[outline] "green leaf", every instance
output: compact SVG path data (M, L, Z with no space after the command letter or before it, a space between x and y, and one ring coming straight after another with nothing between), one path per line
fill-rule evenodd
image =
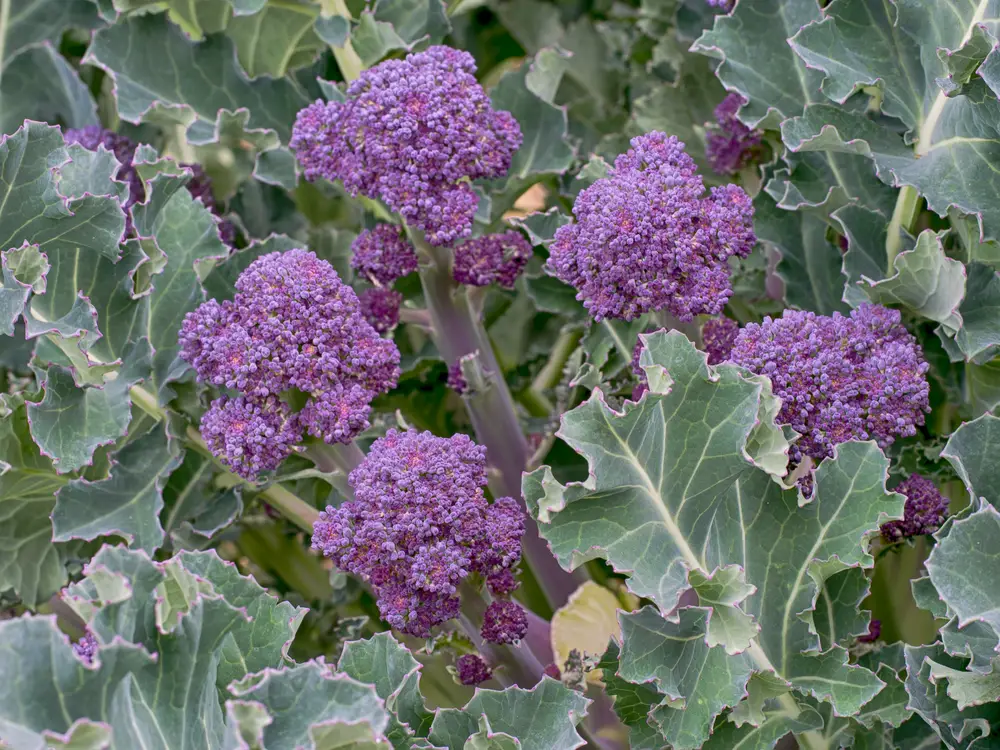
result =
M968 277L966 293L958 312L962 320L962 326L955 336L955 341L967 360L979 364L984 364L1000 353L1000 276L992 267L979 263L972 263L967 266Z
M15 272L16 268L16 250L0 253L0 262L2 266L3 283L0 287L0 334L7 336L13 336L15 332L15 324L22 314L26 304L32 292L32 285L19 280ZM43 259L44 255L39 254Z
M152 354L147 339L141 339L127 350L120 371L102 387L92 386L77 389L72 373L55 364L48 369L44 398L40 403L27 405L32 435L42 452L52 459L57 472L64 473L77 470L89 464L97 447L111 444L126 434L131 417L130 388L148 376Z
M239 61L244 71L253 79L264 75L279 79L291 70L311 64L325 47L325 43L314 30L313 25L319 15L320 7L287 0L271 0L257 13L250 15L237 15L231 19L225 33L234 43Z
M869 593L870 583L862 568L848 568L829 577L822 585L816 603L815 612L812 619L820 639L822 651L826 651L835 645L848 643L854 638L867 633L870 619L870 613L861 609L861 603Z
M963 710L969 707L1000 701L1000 673L993 671L987 674L972 672L968 672L937 663L929 659L927 663L929 667L929 677L932 682L942 681L946 683L948 696L956 701L959 710Z
M100 25L96 7L91 0L36 0L32 2L19 2L11 8L9 17L5 26L0 32L4 34L2 67L6 69L12 58L16 57L21 51L45 41L57 42L68 28L94 29Z
M934 547L926 563L929 577L936 590L951 612L957 615L960 628L974 621L984 622L1000 635L1000 547L1000 513L993 506L987 505L980 510L964 518L956 519L950 526L945 537ZM974 577L969 576L969 570L977 571Z
M93 723L87 720L76 720L65 735L60 735L50 732L44 732L43 735L47 743L46 747L56 750L105 750L110 747L111 739L111 728L104 724Z
M814 611L822 583L844 569L873 567L866 545L886 519L902 517L903 496L885 491L888 461L874 443L845 443L815 470L813 495L806 504L796 489L784 489L773 475L783 475L786 445L774 420L776 402L765 378L754 378L732 365L707 366L705 356L678 332L643 335L645 347L640 359L651 389L638 404L626 400L621 412L611 411L598 390L587 402L564 415L558 435L589 462L588 480L562 486L546 466L524 477L524 496L543 536L566 569L595 557L605 558L614 569L627 574L631 592L651 599L665 614L674 608L692 570L705 576L716 567L739 566L755 591L738 608L755 619L761 631L747 651L757 670L772 670L792 687L832 703L837 716L852 716L884 686L870 670L847 664L847 652L840 646L821 654ZM712 718L702 716L701 734L709 732Z
M533 244L547 246L554 238L555 234L559 227L572 223L572 218L561 212L558 207L553 207L544 212L535 212L523 217L514 217L510 220L513 225L524 229Z
M966 269L963 263L946 257L939 234L931 230L926 230L918 236L914 249L898 253L893 262L894 275L881 280L882 274L872 279L863 279L868 283L861 286L872 301L886 306L900 305L917 314L941 324L944 330L952 335L964 324L958 308L966 294Z
M824 9L823 18L805 26L788 41L789 45L810 68L825 73L821 89L828 98L841 104L862 87L876 88L882 95L882 112L901 120L911 129L918 128L923 117L924 84L919 51L905 32L896 26L897 8L895 4L873 4L860 0L835 0Z
M900 727L912 714L912 710L908 706L908 695L904 684L896 672L889 665L883 664L878 667L877 676L887 685L873 699L863 706L855 718L869 728L878 727L881 723L894 727Z
M711 608L712 612L707 625L706 642L710 648L721 644L729 655L734 655L746 651L759 629L754 620L737 606L756 591L755 587L746 584L742 569L735 565L717 569L707 577L700 571L693 570L689 574L689 582L698 595L701 605Z
M446 13L445 3L440 0L379 0L375 5L374 14L376 19L391 24L397 33L405 42L410 43L429 37L432 44L438 44L452 29Z
M361 682L373 685L379 697L385 702L386 708L392 714L386 735L391 739L402 738L412 733L421 736L427 736L433 717L425 708L418 687L422 665L389 632L377 634L369 639L347 642L338 663L338 670Z
M407 44L396 32L391 24L377 20L371 11L363 11L360 16L357 25L351 34L351 40L355 50L366 68L375 65L390 52L397 50L405 50L409 48Z
M609 379L614 377L631 364L632 352L640 334L647 324L644 318L638 318L633 321L626 321L607 319L591 324L581 343L586 356L586 362L571 384L592 388Z
M67 480L55 473L51 461L42 455L31 438L24 400L18 397L5 396L0 399L0 498L0 515L3 519L0 529L0 590L13 589L27 606L34 607L54 594L66 581L66 572L59 549L53 542L50 516L55 502L54 496Z
M518 739L502 732L494 732L485 714L479 721L479 731L468 738L465 745L465 750L520 750L521 744Z
M59 491L52 517L55 540L85 539L90 540L103 536L122 536L134 547L151 553L163 543L164 532L159 520L159 513L163 506L162 489L170 473L181 461L168 444L164 428L159 427L127 445L115 455L109 478L96 482L77 478Z
M96 260L98 255L114 260L118 255L118 243L124 232L125 218L115 194L117 189L110 183L101 195L84 195L61 191L59 181L59 167L68 162L68 153L59 129L42 123L28 122L0 144L0 170L4 177L0 192L0 245L3 249L21 246L25 242L37 246L55 267L57 254L86 248L88 256Z
M679 620L675 623L665 619L652 607L647 606L635 613L622 613L621 618L623 640L618 675L629 682L637 684L652 683L658 692L666 696L663 702L652 711L651 719L668 743L678 750L693 750L702 746L715 719L723 709L734 706L743 698L753 664L745 654L729 655L723 648L707 646L709 620L716 615L711 609L691 607L681 609L676 613Z
M137 124L148 117L156 104L174 108L166 118L186 125L196 117L213 124L220 109L236 110L243 107L250 111L249 126L275 130L283 141L287 141L297 112L309 103L309 96L288 78L250 81L237 65L233 43L224 36L214 36L201 43L190 42L179 29L170 25L163 14L136 16L95 33L85 60L102 68L114 78L119 112L123 120Z
M777 207L771 198L762 192L755 201L754 229L759 239L776 250L781 256L776 270L784 281L785 299L790 306L827 315L835 311L846 312L849 308L842 300L844 293L844 280L841 270L843 259L839 250L827 240L827 225L820 219L806 211L790 211Z
M135 13L139 14L166 10L170 20L182 29L188 37L201 41L206 33L211 34L224 29L230 17L231 9L229 0L199 0L195 3L191 0L112 0L115 9L122 13Z
M365 723L382 737L389 718L381 700L372 686L363 684L344 674L335 674L324 663L312 661L279 671L269 669L248 677L230 688L231 693L240 700L257 702L266 708L272 720L263 730L264 746L270 750L293 750L305 746L311 726L321 722Z
M570 167L574 159L574 151L567 141L567 118L565 110L542 100L528 88L526 80L529 68L525 66L519 70L506 73L491 93L492 106L498 110L506 110L512 114L520 126L523 137L522 145L513 158L508 176L525 179L531 176L545 173L562 174Z
M1000 418L985 414L977 419L961 425L952 433L940 456L948 460L964 483L973 499L982 498L995 507L1000 508L1000 478L996 458L997 447L1000 443Z
M0 81L0 99L4 103L0 120L0 131L12 134L27 119L54 122L61 121L69 127L78 128L98 124L96 105L89 91L70 64L48 44L27 49L6 63Z
M613 698L615 712L629 730L629 747L635 750L659 750L665 741L660 733L649 721L649 715L653 708L661 704L666 697L648 684L634 684L618 676L620 652L619 646L612 641L598 666L602 671L602 681L609 696Z
M721 718L708 741L702 746L703 750L761 750L774 747L784 736L790 733L799 734L823 728L823 717L811 708L799 705L794 708L775 707L764 711L762 721L759 725L745 724L738 726L730 721Z
M841 207L830 216L834 223L847 240L848 246L843 258L843 273L847 278L847 284L844 290L844 300L853 307L870 299L862 287L864 279L879 280L885 278L888 266L886 247L889 219L881 213L856 204ZM904 250L913 248L913 238L902 232L901 246Z
M782 119L800 114L806 106L818 99L821 77L818 72L808 69L785 41L806 24L821 19L819 8L814 0L759 0L753 3L739 3L731 14L716 16L714 28L703 33L691 49L721 60L716 73L726 89L739 91L749 102L740 110L740 119L752 127L768 127L776 125Z
M148 204L135 210L135 224L140 234L152 237L156 248L163 256L164 263L152 279L153 289L149 298L148 324L145 334L154 348L153 371L150 386L163 404L173 395L169 383L182 375L188 365L178 358L180 348L177 338L184 316L198 306L205 298L196 267L197 262L227 257L228 249L220 240L215 218L201 202L196 200L185 190L177 189L186 178L159 175L149 183L151 194ZM157 200L162 193L164 202Z
M438 711L430 730L429 739L433 744L452 748L461 747L469 736L478 732L478 718L485 714L493 731L506 734L517 739L524 750L571 750L586 744L575 728L583 717L590 701L579 693L548 677L544 678L530 690L514 687L501 691L479 689L469 703L459 712ZM467 733L462 738L460 728L464 726Z

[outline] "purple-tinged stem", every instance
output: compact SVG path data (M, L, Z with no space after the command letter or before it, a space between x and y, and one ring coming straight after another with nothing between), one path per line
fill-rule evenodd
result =
M521 477L531 453L530 448L520 426L512 397L479 316L470 304L467 295L452 279L452 251L429 245L419 231L408 228L411 240L422 256L420 274L426 303L433 327L432 334L441 355L449 365L457 362L464 356L477 353L491 385L480 392L463 397L479 441L486 446L488 460L500 473L490 486L495 495L513 497L522 501ZM535 524L528 522L522 542L524 556L553 609L562 606L585 578L582 569L570 574L563 570L539 534Z
M462 612L459 619L461 626L476 648L486 659L492 667L503 667L502 671L496 674L497 679L503 683L505 678L519 687L529 689L542 679L544 668L525 640L514 646L491 643L484 640L479 632L488 603L481 592L466 581L460 587L462 606Z

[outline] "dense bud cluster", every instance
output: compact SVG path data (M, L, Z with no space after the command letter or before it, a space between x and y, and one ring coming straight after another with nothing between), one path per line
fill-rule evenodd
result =
M721 317L708 320L703 325L701 330L704 349L708 356L709 364L719 364L728 359L739 332L739 326L737 322L729 318Z
M456 669L459 682L464 685L471 686L477 685L489 679L492 675L491 671L485 662L479 655L467 654L460 657L456 663Z
M739 93L729 93L714 111L716 126L709 131L706 137L706 156L713 170L722 175L735 174L752 162L759 156L762 140L761 134L749 128L738 119L737 114L745 100Z
M938 530L943 523L948 513L949 501L932 481L918 474L913 474L898 485L894 491L906 496L903 519L890 521L882 525L880 530L883 538L890 542L895 542L902 539L930 534Z
M239 391L241 398L220 397L205 416L205 437L213 451L235 472L252 479L261 471L274 469L300 439L304 431L327 442L347 442L369 426L370 400L394 387L399 374L399 352L391 341L383 340L363 318L356 294L341 281L329 263L302 249L260 256L237 278L235 298L220 303L212 299L187 315L180 331L181 357L193 366L201 380L217 387ZM298 391L306 396L305 406L295 415L278 397L290 391Z
M97 653L99 645L94 635L88 630L80 640L72 644L72 649L76 656L88 665L92 665Z
M509 580L503 575L520 561L524 516L516 500L502 497L490 505L485 498L486 472L485 450L463 434L443 439L428 433L391 431L374 442L365 460L348 477L356 497L337 508L327 507L314 526L312 546L332 558L338 567L371 583L383 618L395 629L419 637L427 637L432 627L456 616L459 610L458 586L473 572L501 585L494 595L510 593Z
M381 285L388 285L418 269L418 260L415 249L395 224L380 224L373 228L362 231L352 244L352 257L351 264L357 273Z
M460 362L456 362L448 366L447 386L459 394L464 394L468 387L467 381L463 375Z
M531 245L519 231L511 230L500 234L488 235L467 240L455 248L453 274L456 281L463 284L481 287L495 284L507 288L513 288L517 278L523 270L533 252Z
M608 317L631 320L647 312L666 310L685 322L700 314L719 314L732 294L728 258L748 256L756 241L752 227L753 207L749 196L735 184L712 188L708 196L695 164L677 138L654 132L632 139L630 151L618 157L606 176L579 193L573 209L577 222L560 227L550 248L550 267L556 277L578 289L577 297L597 321Z
M527 634L528 626L527 616L524 609L516 603L508 600L495 600L487 607L481 633L484 639L491 642L502 644L511 644L516 643Z
M379 198L412 225L424 231L430 243L442 246L469 234L479 200L469 180L504 177L522 138L519 126L510 113L492 110L489 98L474 76L476 68L471 54L444 46L434 46L400 60L387 60L366 71L347 88L345 101L316 102L299 113L290 143L308 179L340 179L351 194Z
M747 324L740 332L730 355L730 360L770 379L775 393L783 401L777 422L791 426L803 436L791 446L790 457L798 462L805 454L818 460L831 455L835 445L850 440L875 440L884 448L896 438L914 435L929 408L928 366L914 337L900 324L900 312L867 303L852 311L849 318L836 313L830 317L797 310L785 310L781 319L765 318L761 324Z
M380 333L384 333L395 327L399 321L399 311L403 298L402 294L394 290L383 287L375 287L360 292L359 301L363 316L374 329Z

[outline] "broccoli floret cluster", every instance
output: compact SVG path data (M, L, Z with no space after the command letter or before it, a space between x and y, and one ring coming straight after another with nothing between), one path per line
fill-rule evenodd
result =
M906 497L903 519L890 521L882 525L880 530L884 539L890 542L894 542L907 538L931 534L938 530L948 515L949 502L931 480L918 474L913 474L898 485L894 490Z
M495 284L508 289L513 288L517 279L532 255L532 247L520 232L513 230L498 234L488 235L467 240L455 248L454 254L453 275L457 282L473 286L483 287Z
M88 665L92 665L98 651L99 645L93 633L88 630L79 641L72 643L72 649L75 655Z
M739 333L739 326L737 322L724 316L705 321L701 330L703 347L708 356L709 364L719 364L727 360Z
M404 60L387 60L366 71L348 87L344 101L316 102L299 112L290 143L308 179L340 179L351 194L379 198L412 225L424 231L430 244L445 245L469 234L479 200L469 180L504 177L522 140L519 126L509 112L492 110L488 95L474 77L476 66L470 54L444 46L433 46L422 52L408 55Z
M719 314L732 293L728 258L748 256L756 241L752 226L753 206L749 196L735 184L713 188L707 196L695 164L677 138L654 132L632 139L630 151L618 157L606 176L579 193L573 211L577 222L560 227L550 248L549 266L554 276L578 289L577 297L596 320L611 318L631 320L647 312L666 310L685 322L700 314Z
M467 654L460 657L456 663L456 670L458 679L461 684L469 686L474 686L486 681L493 675L485 661L479 655Z
M875 440L884 448L899 437L913 436L929 410L929 385L925 374L929 367L916 340L901 323L900 312L867 303L852 311L849 318L835 312L831 317L797 310L785 310L781 318L746 325L739 333L729 359L757 374L766 375L782 403L777 422L790 425L803 436L791 446L790 457L797 462L807 455L817 460L830 456L835 445L850 440Z
M468 388L467 382L462 372L461 366L461 362L456 362L448 366L447 373L447 386L460 395L465 393Z
M737 114L740 108L746 102L739 93L729 93L714 111L716 123L706 136L706 156L713 170L721 175L732 175L759 158L762 140L761 132L750 129L738 119Z
M419 637L429 637L431 628L458 615L460 605L458 587L471 573L479 573L491 588L493 581L501 581L501 588L491 590L495 596L505 596L512 587L504 572L511 571L520 559L525 520L519 504L512 498L500 498L491 504L486 501L486 451L463 434L444 439L425 432L392 430L374 442L365 460L348 476L355 498L336 508L328 506L314 526L312 546L333 560L340 569L363 578L373 586L382 618L399 631Z
M528 629L527 615L524 609L516 603L508 600L497 600L490 603L484 615L484 621L481 632L482 637L488 641L501 644L514 644L524 637Z
M181 357L193 366L202 382L239 392L239 397L220 396L205 415L204 434L213 452L235 473L254 479L260 471L275 469L306 432L327 442L347 442L369 426L370 400L395 386L399 373L399 352L392 342L381 338L363 318L358 298L329 264L308 251L298 249L260 256L237 278L235 298L220 303L211 299L186 316L180 332ZM305 406L295 414L280 396L296 391L306 396Z
M359 300L363 316L372 327L380 333L388 332L399 323L399 311L403 298L402 294L392 289L383 287L374 287L362 291L359 295Z
M373 228L362 231L352 244L352 267L359 274L378 284L388 285L418 269L418 260L415 249L397 225L390 224L380 224Z

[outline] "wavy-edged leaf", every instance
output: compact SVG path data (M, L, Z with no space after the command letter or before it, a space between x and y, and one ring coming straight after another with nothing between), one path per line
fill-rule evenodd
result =
M666 697L649 684L635 684L618 676L620 660L620 646L612 641L598 666L602 671L602 678L606 692L614 699L614 709L619 718L629 731L629 747L635 750L658 750L663 747L665 741L659 731L650 721L650 712L663 702Z
M715 719L723 709L734 706L745 696L747 683L754 664L747 654L728 655L722 647L709 647L707 643L709 620L716 615L711 609L694 607L682 608L677 613L678 623L665 619L652 607L645 607L635 613L622 613L621 620L623 638L618 676L634 684L652 683L666 699L650 713L650 719L670 745L678 750L696 750L706 741Z
M990 266L974 261L967 266L968 279L966 284L967 290L958 312L962 320L962 326L954 337L955 342L967 360L979 365L985 364L1000 352L1000 275Z
M731 14L716 16L714 27L703 34L693 45L693 50L722 60L716 73L727 89L739 91L749 102L738 113L743 122L753 127L775 126L782 119L800 114L806 106L820 99L821 75L816 71L808 69L785 41L806 24L820 19L820 9L814 0L758 0L752 3L738 3Z
M0 81L0 98L4 104L0 116L0 132L13 133L27 119L63 123L68 127L77 128L98 124L96 103L77 73L61 55L49 43L29 48L6 63Z
M133 546L151 553L163 543L164 533L158 515L163 506L162 489L170 473L181 461L169 444L163 426L158 426L145 435L128 444L116 454L108 478L93 482L83 479L75 479L59 491L51 518L56 541L75 539L91 540L102 536L122 536Z
M56 492L65 484L66 479L56 474L50 460L42 455L30 435L25 404L20 397L4 396L0 400L0 456L0 563L0 590L13 589L27 606L32 607L46 600L66 582L66 572L59 549L53 542L51 516Z
M95 5L91 0L29 0L31 1L14 3L4 28L0 32L4 34L2 67L6 68L12 59L25 49L46 41L57 42L68 28L94 29L101 24Z
M871 613L861 609L861 603L870 592L870 582L862 568L848 568L831 576L825 580L820 590L812 620L820 639L821 650L825 651L837 644L848 644L853 638L867 633Z
M228 23L226 34L234 43L239 61L244 71L252 78L267 76L278 79L285 76L288 71L311 64L325 47L325 43L315 31L314 24L320 14L319 6L288 0L271 0L257 13L234 16Z
M962 424L953 432L940 455L949 461L965 484L972 498L982 498L997 508L1000 508L1000 467L996 461L997 451L1000 446L1000 419L989 414L985 414L975 420Z
M887 278L882 278L882 274L872 279L864 279L863 289L872 301L886 306L900 305L917 314L941 324L946 333L953 334L963 326L963 320L959 308L966 295L966 267L960 262L946 256L939 234L931 230L926 230L918 236L914 248L897 254L893 262L893 274Z
M220 109L236 110L245 107L250 113L250 127L275 130L284 142L288 140L297 111L309 103L309 97L303 89L287 78L250 81L237 65L233 43L224 36L213 36L200 43L191 42L161 14L134 16L96 33L84 60L105 69L115 80L118 106L121 119L137 124L146 118L156 104L172 108L171 119L188 125L195 117L213 124Z

